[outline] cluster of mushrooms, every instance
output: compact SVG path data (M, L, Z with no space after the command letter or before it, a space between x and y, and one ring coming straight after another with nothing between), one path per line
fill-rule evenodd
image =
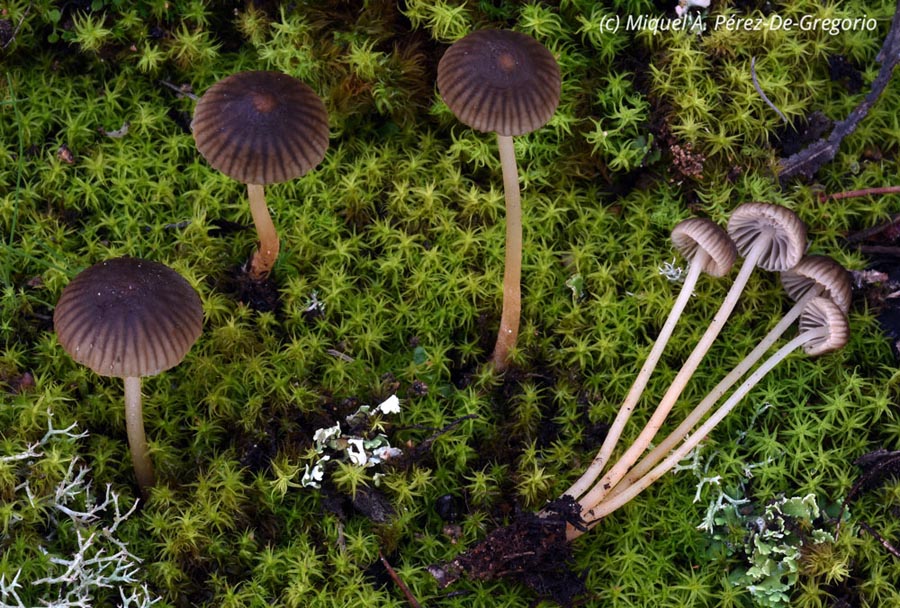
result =
M750 203L736 208L726 231L707 219L689 219L674 228L671 239L690 264L684 287L596 457L582 476L564 493L578 501L585 526L570 526L568 536L573 539L643 490L692 450L770 369L797 347L814 356L841 347L848 338L846 314L850 297L848 274L828 257L804 256L807 229L789 209L764 203ZM156 483L141 414L140 377L157 374L179 363L199 336L204 319L199 295L182 276L159 263L131 258L119 258L99 263L82 272L64 289L53 316L59 342L73 358L99 374L125 378L126 429L137 481L144 494ZM321 162L329 145L328 117L324 103L309 86L290 76L276 72L256 71L234 74L213 85L197 103L192 127L197 148L212 166L247 186L251 212L260 243L247 264L248 277L260 281L269 275L279 253L279 240L265 201L264 186L300 177ZM481 30L462 38L448 49L438 65L437 88L459 120L477 130L497 133L507 211L502 313L491 365L499 372L507 368L519 329L522 229L519 181L512 138L540 128L550 120L559 102L561 81L559 68L550 51L529 36L513 31ZM710 392L677 429L638 462L731 313L754 267L782 273L784 288L798 303L752 352ZM639 437L610 468L610 457L702 272L720 277L728 274L739 253L746 259L714 319L655 410ZM798 317L800 333L759 366L703 424L693 429L736 382L740 381Z
M693 218L681 222L672 231L672 242L689 264L683 286L649 354L619 410L598 453L583 474L563 494L577 500L585 526L568 526L567 536L574 539L640 493L686 457L771 369L798 348L813 357L842 348L850 338L847 316L851 299L850 274L829 256L806 255L806 227L796 214L783 206L757 202L739 205L730 217L726 231L710 220ZM795 304L746 357L735 366L686 417L683 422L645 456L646 451L734 309L751 274L757 268L779 273L786 293ZM733 283L709 325L684 363L633 444L609 467L611 456L703 271L716 278L728 275L739 254L744 260ZM797 335L753 369L795 321L800 328ZM726 393L740 380L745 379L701 425L701 421Z
M131 258L119 258L94 265L81 273L63 290L53 318L60 344L75 360L101 375L125 378L127 435L138 484L145 493L156 483L142 421L140 378L160 373L179 363L199 336L204 318L198 294L177 272L155 262ZM246 265L248 279L261 282L271 274L281 246L265 200L264 186L299 178L323 161L329 142L328 114L324 103L308 85L286 74L268 71L246 71L226 77L209 88L197 103L191 127L199 153L216 169L247 186L251 214L260 243ZM519 328L522 234L519 183L512 137L538 129L551 118L559 102L561 81L559 68L551 53L531 37L513 31L477 30L451 46L438 65L438 87L447 104L467 126L497 133L508 214L502 316L491 363L498 372L506 369Z

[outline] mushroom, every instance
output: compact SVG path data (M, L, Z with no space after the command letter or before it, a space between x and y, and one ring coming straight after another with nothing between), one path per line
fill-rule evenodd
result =
M800 330L797 336L786 344L759 366L703 424L662 462L624 490L602 502L585 506L581 514L588 523L584 530L569 529L569 538L575 538L636 496L687 456L737 405L769 371L796 349L801 348L810 356L819 356L844 347L849 339L848 319L838 304L826 297L814 297L805 307L800 317Z
M796 214L784 207L767 203L755 202L741 205L733 211L728 223L728 232L744 260L735 280L707 329L683 365L638 437L622 456L581 500L586 504L597 504L620 481L649 445L732 312L753 271L757 266L770 271L785 271L796 265L803 255L806 247L806 227Z
M160 263L133 258L124 257L101 262L79 273L63 290L54 312L54 327L61 345L72 358L100 375L125 378L125 412L127 436L138 485L145 494L155 481L143 425L141 395L141 377L155 375L179 364L202 331L203 312L199 296L190 284L175 271Z
M624 476L611 494L617 494L642 477L680 441L684 439L691 430L712 408L725 393L756 364L771 347L801 315L811 300L817 297L826 297L836 304L845 315L849 312L851 297L851 287L849 275L843 267L828 256L810 255L802 258L793 268L781 273L781 281L787 293L796 303L748 355L731 370L698 404L678 427L673 431Z
M729 273L737 257L737 249L727 233L711 220L702 218L690 218L679 223L672 229L672 243L688 263L688 271L679 294L650 352L620 408L598 453L586 471L564 494L577 497L587 490L602 471L614 449L634 408L637 404L687 303L692 295L697 281L703 271L717 278Z
M202 95L196 106L192 123L193 134L198 150L214 168L247 185L251 213L260 241L258 250L250 257L249 276L255 280L263 280L270 273L279 252L279 240L265 201L264 186L300 177L321 162L327 149L329 140L328 117L324 103L308 85L286 74L268 71L250 71L234 74L217 82Z
M479 131L496 132L504 185L506 208L506 240L502 314L497 339L491 359L494 369L502 371L508 366L510 350L516 345L520 321L522 236L521 203L513 137L531 132L546 124L552 116L559 102L561 83L559 67L551 53L541 44L528 35L506 30L480 30L471 33L456 42L445 52L438 65L437 86L444 101L461 122Z

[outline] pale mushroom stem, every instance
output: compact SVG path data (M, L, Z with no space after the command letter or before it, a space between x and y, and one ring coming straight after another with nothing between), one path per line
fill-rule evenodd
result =
M149 450L144 430L142 409L141 382L141 377L126 377L124 381L125 387L125 412L127 436L136 478L142 493L147 494L150 488L155 485L155 476L152 463L149 454Z
M516 343L519 330L521 307L522 222L522 215L518 173L512 136L497 135L502 171L506 208L506 227L505 264L503 284L503 299L501 319L497 338L491 360L494 369L501 372L507 368L509 361L509 353Z
M691 430L712 408L725 393L758 362L772 346L798 318L809 302L826 291L821 285L811 289L798 300L794 305L750 353L729 372L691 412L680 425L628 472L611 492L605 500L609 500L623 491L646 474L654 466L681 440L685 438Z
M646 387L653 372L671 336L678 321L692 294L697 281L707 263L709 256L705 251L701 250L690 264L680 292L650 352L619 410L598 453L588 468L576 482L564 493L576 499L590 488L592 484L603 470L617 444L626 424Z
M255 184L248 184L247 186L252 218L259 238L259 248L251 257L249 273L250 278L254 280L261 280L266 278L272 270L279 252L280 245L278 236L265 201L264 186Z
M618 494L599 504L589 505L581 514L588 523L585 527L589 529L596 525L599 521L630 501L655 481L669 471L689 454L736 406L758 383L762 378L792 352L811 341L826 338L829 334L829 328L820 326L801 333L782 347L758 367L732 395L688 438L661 463L637 481ZM583 531L570 527L567 535L570 540L581 535Z
M702 360L730 316L740 296L759 260L767 251L772 243L774 232L767 232L759 235L747 254L736 279L716 313L711 323L687 359L638 437L623 455L579 502L583 505L596 505L610 492L646 450Z

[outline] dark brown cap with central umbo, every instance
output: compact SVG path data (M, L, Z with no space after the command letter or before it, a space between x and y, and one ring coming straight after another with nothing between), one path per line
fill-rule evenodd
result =
M505 30L480 30L471 33L454 43L444 54L438 65L437 85L441 96L460 121L477 130L508 136L518 136L538 129L550 120L559 102L561 83L559 66L551 53L540 43L526 34Z
M193 288L180 274L160 263L133 258L123 257L99 263L81 272L64 288L54 313L54 325L60 344L77 361L101 375L119 377L138 377L155 375L180 363L202 331L203 313L199 296Z
M269 71L249 71L235 74L221 80L208 89L197 103L192 124L193 133L198 150L214 168L245 184L265 185L287 181L301 176L320 163L324 157L329 141L328 117L324 103L308 85L286 74Z

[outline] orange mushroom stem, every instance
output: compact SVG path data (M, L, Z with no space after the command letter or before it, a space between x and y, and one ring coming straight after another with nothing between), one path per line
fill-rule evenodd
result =
M515 346L518 337L521 313L522 222L521 196L519 186L518 173L512 136L498 134L497 138L503 178L506 207L506 228L505 261L503 285L503 301L501 319L497 337L491 360L495 369L502 370L507 366L511 350Z
M252 280L261 280L266 278L273 268L280 249L280 241L265 200L264 186L255 184L247 184L248 194L251 214L259 239L258 250L250 257L250 267L248 273Z
M480 131L497 133L507 211L505 263L501 320L491 362L494 370L503 371L508 367L511 353L517 342L521 311L522 217L519 181L512 136L524 135L541 127L550 120L559 102L561 83L559 67L550 51L536 40L525 34L503 30L477 30L455 42L442 57L438 65L437 86L446 104L463 123Z

